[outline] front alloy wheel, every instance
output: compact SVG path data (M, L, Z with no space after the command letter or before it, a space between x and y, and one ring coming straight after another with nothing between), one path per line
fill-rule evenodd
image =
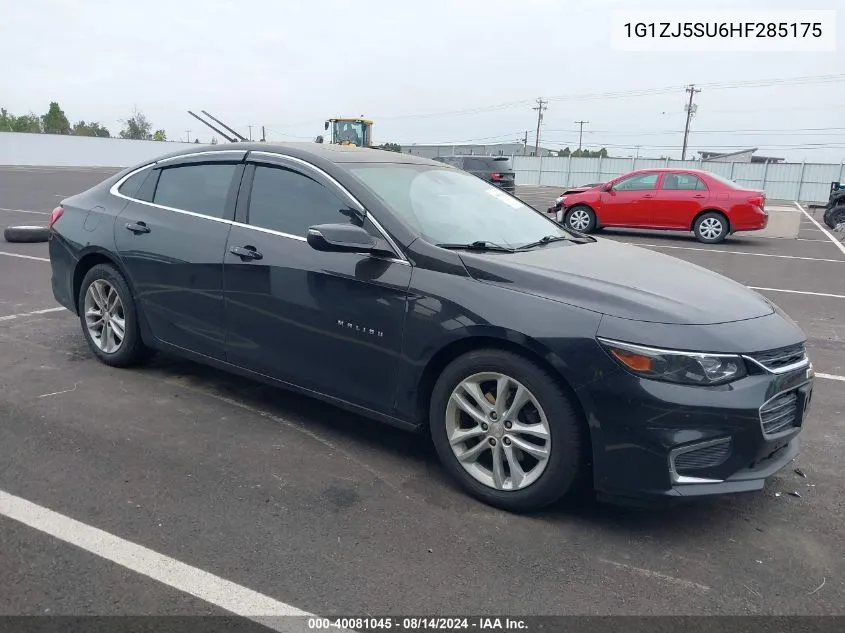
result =
M494 372L474 374L462 381L452 392L446 411L446 432L452 451L466 472L477 481L496 490L518 490L531 485L542 475L548 463L551 450L551 433L546 415L535 396L522 384L509 376Z

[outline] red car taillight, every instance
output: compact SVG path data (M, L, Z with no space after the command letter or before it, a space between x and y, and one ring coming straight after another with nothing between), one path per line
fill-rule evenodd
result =
M53 225L63 216L64 210L62 206L57 206L51 213L48 224L48 229L52 229Z
M502 180L502 174L498 173L492 173L491 176L491 180L495 181L499 181Z
M765 203L765 195L760 195L749 198L748 202L753 205L758 207L763 208Z

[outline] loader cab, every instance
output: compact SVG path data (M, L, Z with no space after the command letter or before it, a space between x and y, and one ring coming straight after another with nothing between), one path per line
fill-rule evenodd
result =
M334 118L325 122L324 128L329 134L330 144L352 145L362 147L368 147L372 146L372 121L360 118Z

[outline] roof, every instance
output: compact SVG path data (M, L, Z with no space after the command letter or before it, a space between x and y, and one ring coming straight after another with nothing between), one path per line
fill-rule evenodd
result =
M301 158L314 157L336 163L395 163L433 165L443 167L442 163L408 154L384 150L308 142L289 143L243 142L212 145L198 145L161 156L158 160L184 155L227 150L258 151L288 155Z
M727 157L756 152L759 149L756 147L731 152L723 153L725 152L720 152L700 151L699 154L705 159L709 158L722 157Z

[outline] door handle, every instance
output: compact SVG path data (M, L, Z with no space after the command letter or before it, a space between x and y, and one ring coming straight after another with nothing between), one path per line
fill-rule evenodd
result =
M243 247L237 246L230 248L231 253L239 257L244 261L251 260L259 260L263 258L263 255L252 246L247 245Z
M136 234L143 234L150 233L151 229L143 222L137 222L135 223L126 223L125 226L126 229Z
M644 193L643 198L652 198L654 197L653 194L645 194Z
M693 197L699 199L701 199L707 197L701 194L698 194L693 196Z

